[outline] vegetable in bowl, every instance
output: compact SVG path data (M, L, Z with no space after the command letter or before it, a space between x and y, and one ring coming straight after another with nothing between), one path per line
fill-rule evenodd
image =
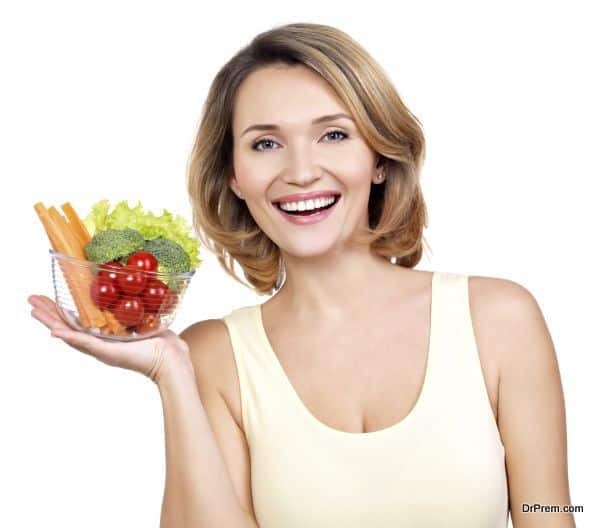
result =
M164 210L161 217L144 211L140 203L131 209L125 201L119 202L111 213L109 201L102 200L93 206L89 215L82 221L68 202L62 205L66 218L53 207L46 209L40 201L34 207L45 229L51 244L52 272L57 307L64 320L75 329L107 338L126 341L150 336L168 327L173 319L178 305L197 267L201 262L198 256L199 242L191 233L191 228L183 219Z
M168 239L162 238L157 238L147 242L144 247L145 251L150 253L155 256L158 262L157 271L161 273L180 273L190 271L190 260L189 256L182 247L178 243Z
M110 229L135 229L148 241L160 238L177 243L189 255L189 267L186 271L196 268L203 262L198 258L199 248L199 241L192 233L191 227L182 216L174 215L163 208L163 214L159 216L149 211L145 211L140 202L134 207L129 207L128 201L121 201L116 204L113 210L109 212L110 208L110 203L106 198L93 204L90 212L83 221L91 237L98 233Z
M122 259L127 258L134 253L143 249L146 243L145 239L140 232L134 229L116 230L118 229L107 229L96 234L84 248L84 253L89 261L101 264Z

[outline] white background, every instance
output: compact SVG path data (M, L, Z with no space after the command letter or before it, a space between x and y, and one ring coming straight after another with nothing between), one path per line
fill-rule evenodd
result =
M70 201L82 217L98 199L141 201L158 214L163 207L192 220L185 184L185 166L209 84L220 67L256 34L279 24L304 21L331 24L348 33L366 48L390 76L406 104L422 122L428 146L422 182L431 220L425 236L433 251L417 268L506 278L524 285L537 298L552 334L560 366L567 410L571 503L585 507L576 517L579 526L598 525L597 476L599 472L597 420L598 386L598 205L600 94L597 71L600 40L591 2L501 2L395 2L395 13L383 2L340 3L304 2L285 6L280 3L121 2L17 2L1 7L0 160L2 233L3 335L0 401L3 430L0 440L0 526L137 527L158 526L164 480L164 443L161 401L155 385L136 373L109 367L49 336L49 331L31 316L26 297L32 293L52 295L48 241L32 205L41 200L47 207ZM194 279L172 330L179 332L197 320L220 317L237 307L266 301L226 276L210 253L202 248L203 266Z

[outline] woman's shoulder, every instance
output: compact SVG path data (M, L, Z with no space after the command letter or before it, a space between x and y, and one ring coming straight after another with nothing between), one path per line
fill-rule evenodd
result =
M185 340L189 347L191 360L196 374L214 386L223 396L229 405L232 396L231 392L237 381L235 361L232 347L227 327L223 319L208 319L194 323L181 332L180 337Z
M514 357L516 349L521 351L523 347L515 346L515 338L521 334L521 341L526 340L525 335L522 331L525 326L534 324L540 313L539 307L535 298L527 288L515 281L503 278L483 276L468 275L468 291L469 305L473 327L480 352L490 358L497 366L500 377L518 364Z
M530 310L535 301L533 295L522 285L509 279L495 277L472 275L467 275L468 279L469 301L472 312L477 312L483 317L491 317L498 323L508 323L522 316L524 311Z

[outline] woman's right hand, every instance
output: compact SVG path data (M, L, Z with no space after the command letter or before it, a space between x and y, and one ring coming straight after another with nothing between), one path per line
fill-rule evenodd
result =
M63 339L68 345L109 365L136 371L150 378L158 385L172 373L182 369L193 370L189 355L189 348L186 342L176 334L169 330L162 332L158 335L145 339L127 342L107 340L82 332L71 329L63 320L54 301L44 295L31 295L28 299L33 308L30 314L51 330L51 336Z

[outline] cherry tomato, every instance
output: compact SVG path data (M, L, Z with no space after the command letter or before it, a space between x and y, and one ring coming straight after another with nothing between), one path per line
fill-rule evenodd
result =
M160 313L168 314L172 312L177 304L178 300L178 294L170 289L165 297L165 298L163 303L160 308Z
M116 303L112 311L119 322L126 326L134 326L141 322L144 316L144 308L142 300L136 296L123 295Z
M138 269L145 271L156 271L158 263L154 255L148 252L143 251L139 251L132 254L128 259L126 264L136 267Z
M145 289L141 294L146 312L156 313L162 306L169 291L168 286L160 280L149 278Z
M117 300L120 294L119 290L115 286L109 279L99 277L94 281L93 281L90 287L90 295L94 303L99 307L105 309L109 309Z
M146 274L142 271L131 265L127 265L122 267L122 273L118 273L117 281L120 288L124 293L134 295L140 293L145 288L147 280Z
M118 277L120 273L117 273L123 268L122 264L117 261L111 261L111 262L101 265L98 272L97 277L98 279L102 278L112 282L114 286L118 289L121 287L118 284Z
M153 313L147 313L143 318L141 322L135 327L135 331L140 334L149 333L156 330L160 328L161 320L157 314Z

